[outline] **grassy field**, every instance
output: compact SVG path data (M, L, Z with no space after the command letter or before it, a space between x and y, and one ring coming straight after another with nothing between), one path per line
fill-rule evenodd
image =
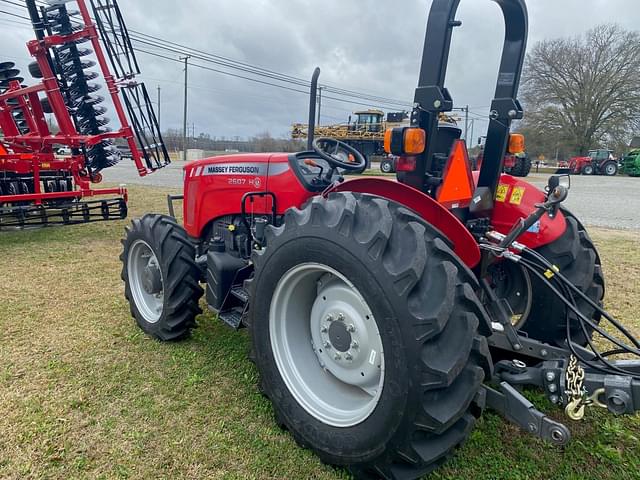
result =
M199 317L199 327L190 340L176 344L161 344L141 334L130 317L120 278L120 240L126 221L105 224L0 234L0 251L4 260L0 275L0 479L45 478L123 478L334 479L349 478L345 472L321 464L313 454L297 447L289 434L277 428L269 402L256 389L256 371L247 358L248 340L244 332L234 333L207 314ZM563 451L531 438L488 411L458 456L431 479L640 479L640 418L618 418L589 409L586 421L571 425L575 440ZM596 230L592 232L602 253L608 284L607 307L640 334L640 235L636 233ZM132 217L148 211L165 211L163 189L131 188ZM556 418L563 418L561 409L549 407L537 393L530 394Z

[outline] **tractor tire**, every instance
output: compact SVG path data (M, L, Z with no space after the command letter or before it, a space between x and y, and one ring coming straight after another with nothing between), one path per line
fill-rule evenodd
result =
M616 162L615 161L611 161L605 163L602 168L602 172L603 172L605 176L616 176L618 173L618 166Z
M387 174L395 172L395 168L394 161L389 159L385 159L381 161L380 165L380 169L382 172Z
M121 277L125 284L125 297L130 305L132 315L141 329L148 334L162 341L175 341L187 337L196 325L195 318L200 313L199 300L203 293L199 283L201 273L195 261L195 248L182 227L172 218L164 215L149 214L140 219L133 220L130 228L126 228L126 237L122 240L123 251L120 257L123 264Z
M584 226L568 211L563 209L567 225L565 233L557 241L536 250L552 263L560 268L560 272L592 300L597 304L601 303L604 296L605 284L599 255ZM527 333L530 337L550 344L561 345L566 341L566 322L568 317L571 326L572 340L583 346L587 344L587 338L584 334L575 315L571 312L567 315L567 308L549 289L541 280L532 277L532 302L530 314L519 329ZM600 323L600 314L582 299L577 299L576 303L581 312L596 323ZM588 328L590 334L592 329Z
M594 173L594 167L591 165L585 165L582 169L581 174L584 175L593 175Z
M517 177L527 177L531 170L532 165L529 156L525 158L518 158L515 165L510 169L505 169L505 172L510 175Z
M260 374L260 389L272 402L278 424L288 429L300 446L312 449L324 463L348 467L356 478L416 479L442 464L469 435L484 406L482 381L491 376L492 365L485 336L490 334L489 320L475 293L478 286L474 276L451 250L451 245L436 229L399 204L367 194L331 193L328 198L316 197L301 210L293 208L286 212L283 226L267 229L267 249L254 253L255 275L246 285L252 298L248 320L255 362Z

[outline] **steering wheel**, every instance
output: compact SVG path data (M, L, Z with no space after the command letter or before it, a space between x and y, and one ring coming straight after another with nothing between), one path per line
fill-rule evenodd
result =
M366 158L357 150L344 142L328 137L318 137L313 140L312 146L314 151L331 165L336 168L340 168L349 171L353 171L361 169L366 166ZM356 161L349 161L351 157ZM333 148L329 148L333 145Z

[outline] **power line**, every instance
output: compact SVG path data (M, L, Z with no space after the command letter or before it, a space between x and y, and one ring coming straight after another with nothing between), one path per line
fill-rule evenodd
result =
M30 18L23 16L17 14L2 10L0 10L0 14L1 13L14 17L22 19L30 20L28 19Z
M135 34L132 38L136 41L149 44L145 39L136 38L137 35L156 41L150 45L157 45L157 41L180 48L187 49L224 62L228 62L231 66L239 65L255 71L260 71L267 75L273 75L300 85L309 86L308 80L267 69L214 54L183 45L151 35L129 29L129 32ZM403 106L411 106L412 104L408 102L385 97L372 95L336 87L326 84L322 84L323 88L334 91L334 93L341 93L351 96L356 96L367 97L367 99L376 100L385 103L391 103ZM195 58L198 55L191 55Z
M322 85L323 90L349 98L355 98L371 102L372 103L350 102L356 104L381 108L397 108L401 106L409 107L409 104L398 104L391 100L388 102L383 99L370 98L366 95L357 94L341 93L341 89L338 89ZM307 88L311 88L309 82L300 80L292 81L284 80L276 76L268 74L259 74L244 68L229 67L259 76L268 78L277 81ZM145 41L143 41L133 36L132 40L137 43L141 43L159 49L169 51L176 54L186 54L186 52ZM234 76L251 81L256 81L256 79L208 67L212 71L223 74ZM220 62L210 60L198 55L192 55L192 57L210 63L219 64ZM135 46L134 50L153 55L161 55ZM261 81L257 83L264 83L268 85L284 88L282 85ZM168 59L171 57L163 57ZM324 98L332 98L328 96ZM198 68L205 68L201 66Z
M310 87L309 81L295 76L284 74L268 69L200 50L134 30L129 30L132 41L158 49L166 50L181 56L189 55L202 61L237 70L256 76L299 87ZM388 109L393 108L411 108L411 104L407 102L336 87L329 85L322 85L325 91L341 97L354 98L367 102L354 102L333 98L334 100L372 107ZM5 3L24 8L25 6L10 0L0 0ZM230 72L213 69L214 72L228 75ZM244 76L236 77L251 80ZM76 20L71 20L77 23L83 23ZM135 51L142 51L138 47ZM19 17L28 20L28 17Z

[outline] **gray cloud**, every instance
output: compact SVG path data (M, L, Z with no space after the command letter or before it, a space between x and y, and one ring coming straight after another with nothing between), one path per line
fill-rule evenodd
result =
M244 0L175 2L166 0L119 0L127 23L132 29L196 48L306 79L317 64L322 70L321 81L339 87L410 101L416 84L429 5L427 0L406 0L401 2L325 0L321 2L306 0ZM216 136L248 136L267 130L277 136L287 135L291 123L305 120L308 101L304 95L225 76L193 67L190 71L190 123L195 123L197 132L206 132ZM497 5L487 0L462 0L459 14L464 26L455 32L447 83L458 106L469 104L474 112L485 114L493 94L504 28ZM545 38L577 35L599 23L612 22L634 30L640 22L640 2L633 0L529 0L530 44ZM144 79L154 94L157 84L162 87L162 127L181 128L182 119L182 69L179 63L139 54ZM31 37L27 29L4 21L10 17L0 15L0 59L14 60L24 69L29 58L24 43ZM362 107L328 100L323 105L323 122L345 121L350 112ZM479 119L476 132L483 126ZM165 51L166 56L178 57Z

